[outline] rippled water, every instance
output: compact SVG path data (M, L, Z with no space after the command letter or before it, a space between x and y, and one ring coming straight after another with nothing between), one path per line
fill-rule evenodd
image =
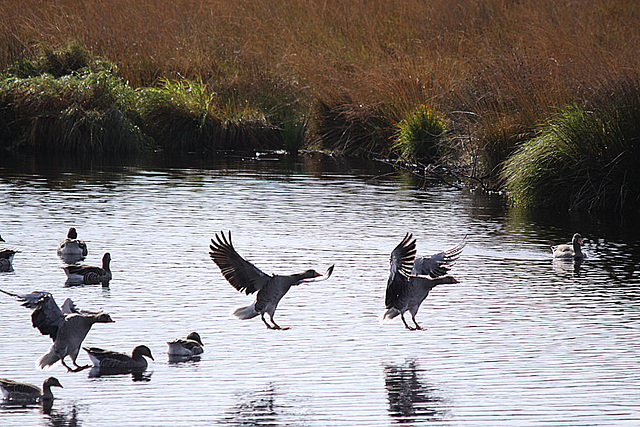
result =
M640 423L640 342L638 332L640 325L640 247L638 226L611 219L605 222L560 216L537 218L504 209L501 199L441 187L418 189L408 179L378 165L356 165L315 156L297 162L226 159L224 163L172 167L147 164L128 166L94 165L80 169L67 165L36 172L28 163L0 168L0 233L10 246L20 249L14 260L15 272L0 274L0 288L14 292L51 291L59 303L69 296L83 309L105 309L117 323L95 325L83 344L128 352L137 344L147 344L156 357L142 379L127 375L92 378L89 372L69 373L58 364L49 372L38 372L33 365L51 342L30 326L30 312L9 296L0 296L0 376L39 384L51 373L66 387L54 390L56 400L50 416L35 408L0 407L1 425L203 425L309 426L464 425L631 425ZM381 326L389 253L408 231L415 233L420 254L447 248L468 234L468 245L452 272L461 283L435 288L416 317L427 331L406 331L399 319ZM236 250L266 272L291 273L314 267L320 272L335 263L334 275L327 281L293 288L282 300L275 318L287 331L268 331L258 318L244 321L229 316L230 309L253 301L229 286L208 256L208 241L218 230L232 230ZM89 245L87 263L98 265L105 250L111 252L114 279L107 290L99 286L65 287L65 274L54 250L71 225ZM206 345L201 361L168 363L165 342L198 330ZM590 259L580 266L552 262L548 245L567 242L576 230L587 236ZM89 363L87 354L81 353L79 363Z

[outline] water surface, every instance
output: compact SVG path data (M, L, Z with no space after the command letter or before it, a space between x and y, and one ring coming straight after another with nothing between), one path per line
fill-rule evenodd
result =
M5 163L0 171L0 232L9 246L18 248L13 272L0 274L0 288L21 294L46 289L60 302L70 296L80 308L105 310L117 323L95 325L83 344L128 352L139 343L149 346L156 358L142 378L129 375L94 377L87 371L70 374L58 364L49 372L36 371L33 363L49 348L50 340L31 327L30 311L8 296L0 296L0 376L40 384L49 375L55 375L66 388L53 390L57 398L50 416L35 408L0 407L1 425L124 425L386 426L391 425L632 425L640 422L640 367L638 363L640 315L640 250L638 226L610 218L606 221L554 215L536 217L505 209L501 198L441 187L417 188L409 177L396 175L380 164L358 164L314 156L293 161L228 158L220 162L104 164L55 164ZM461 283L435 288L416 317L427 331L406 331L399 319L381 325L389 255L407 231L415 234L419 253L426 254L444 249L468 235L468 245L452 273ZM239 293L228 284L208 256L208 241L218 230L231 230L237 251L266 272L287 274L315 267L320 272L335 263L334 275L327 281L293 288L280 303L275 320L288 331L268 331L259 319L241 321L228 315L232 308L252 303L253 297ZM111 252L113 277L110 286L66 287L62 261L56 257L56 246L73 225L90 248L86 263L98 265L105 250ZM164 342L198 330L206 345L200 361L169 363ZM576 230L587 236L590 259L579 266L551 261L549 245L567 242ZM78 362L90 363L83 352Z

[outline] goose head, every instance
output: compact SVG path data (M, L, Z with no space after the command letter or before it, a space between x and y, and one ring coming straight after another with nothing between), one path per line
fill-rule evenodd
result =
M304 279L306 279L313 278L322 276L321 274L312 269L310 269L301 274Z
M100 313L102 314L97 315L95 319L95 322L98 323L115 323L114 319L113 321L109 314L105 313Z
M153 355L152 357L151 351L148 347L144 345L141 345L134 348L132 354L132 358L135 359L139 359L143 357L144 356L148 357L152 360L154 360Z
M56 377L50 377L46 379L43 384L43 389L45 389L49 388L53 386L57 387L64 388Z
M582 237L579 233L575 233L573 236L572 241L572 246L574 251L575 257L582 257L582 255L581 246L583 242L583 238Z
M202 346L204 346L198 333L196 332L191 332L186 338L187 340L191 340L196 342Z
M0 242L5 242L5 241L0 235Z
M111 257L109 252L107 252L103 255L102 262L102 267L103 269L108 270L110 265Z
M72 239L77 239L77 232L75 228L73 227L71 227L68 232L67 237L67 238Z
M436 280L438 284L456 284L460 282L452 276L443 276L445 277L441 277L434 280Z

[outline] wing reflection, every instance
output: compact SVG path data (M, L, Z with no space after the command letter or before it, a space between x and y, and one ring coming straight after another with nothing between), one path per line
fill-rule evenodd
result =
M399 366L389 365L384 366L385 384L389 406L389 413L397 423L408 424L420 421L438 421L443 419L448 411L444 406L444 399L439 396L440 391L424 383L418 376L420 370L414 360L410 360Z
M293 408L276 403L276 398L283 396L276 389L275 385L270 382L264 389L256 391L239 393L236 396L238 401L236 405L228 411L226 416L221 420L221 424L237 426L246 426L275 427L283 425L299 425L295 422L291 423L291 417L299 418L299 414L294 414ZM285 417L288 421L284 421Z

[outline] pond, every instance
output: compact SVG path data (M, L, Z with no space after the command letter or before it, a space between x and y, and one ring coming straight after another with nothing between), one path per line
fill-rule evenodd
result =
M2 426L82 425L379 426L398 425L615 425L640 423L640 338L640 231L637 223L614 218L600 220L564 215L535 216L506 208L503 198L440 186L421 188L408 176L394 173L385 165L308 154L297 159L227 157L216 162L199 159L105 163L2 161L0 172L0 232L8 247L17 248L13 272L0 273L0 289L22 294L37 290L51 292L59 305L69 296L82 309L106 311L116 323L94 325L83 345L128 352L136 345L147 344L155 357L143 375L94 376L89 370L71 374L58 363L49 372L37 371L35 361L47 351L52 341L31 326L31 312L10 296L0 294L0 377L39 384L51 374L65 387L52 389L56 398L50 415L35 407L0 406ZM416 237L418 254L430 254L452 246L467 236L467 246L451 273L460 283L434 288L416 317L426 331L407 331L399 318L381 325L390 253L408 231ZM282 300L275 315L279 324L292 329L281 331L268 330L259 319L239 320L230 315L231 310L254 300L230 286L208 255L209 240L220 230L231 231L236 251L267 273L289 274L312 268L322 272L335 263L335 271L329 280L294 287ZM113 278L109 286L65 286L64 263L56 256L56 247L73 225L89 247L86 264L99 265L104 252L111 252ZM197 330L206 346L201 360L174 363L168 359L166 342ZM575 231L583 233L590 258L580 265L552 261L549 245L568 242ZM84 350L77 362L90 363Z

